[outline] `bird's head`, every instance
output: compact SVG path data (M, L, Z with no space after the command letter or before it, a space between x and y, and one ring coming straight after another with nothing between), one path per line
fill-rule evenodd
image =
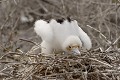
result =
M76 54L80 54L79 48L80 49L82 47L82 43L80 39L76 36L70 36L68 37L67 37L62 46L62 47L65 52Z

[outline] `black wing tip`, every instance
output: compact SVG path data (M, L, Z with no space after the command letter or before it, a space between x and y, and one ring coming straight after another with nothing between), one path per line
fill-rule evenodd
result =
M62 18L56 19L57 22L61 24L66 20L69 22L73 21L74 20L70 18L72 17L68 17L66 18Z
M57 19L53 19L55 20L59 23L62 24L63 23L65 19L64 18L61 18ZM47 24L48 22L49 24L52 19L48 20L46 20Z
M68 22L71 22L72 21L71 17L67 17Z
M57 22L61 24L66 20L69 22L72 22L74 20L70 17L65 17L67 18L61 18L55 19ZM46 20L46 22L50 23L51 20Z
M61 19L56 19L57 22L61 24L63 23L65 19L63 18L59 18Z

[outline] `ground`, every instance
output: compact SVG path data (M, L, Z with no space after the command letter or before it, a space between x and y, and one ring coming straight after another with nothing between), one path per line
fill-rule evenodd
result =
M0 0L0 80L120 80L120 35L120 25L119 20L120 22L120 1L118 0ZM54 56L45 56L40 53L41 48L40 45L41 39L34 31L34 22L39 19L43 19L48 21L53 18L55 19L64 18L68 17L68 16L78 21L79 25L90 37L91 38L93 47L90 51L87 51L81 50L81 55L72 55L63 54L62 52L54 54L52 55Z

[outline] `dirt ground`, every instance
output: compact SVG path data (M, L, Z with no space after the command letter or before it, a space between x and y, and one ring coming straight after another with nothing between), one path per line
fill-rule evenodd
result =
M120 80L120 1L118 0L0 0L0 80ZM41 38L34 33L34 22L39 19L43 19L48 21L51 19L67 18L65 17L70 17L78 21L79 25L90 37L91 38L93 47L90 51L83 51L82 50L81 55L66 55L62 53L57 53L53 55L55 56L43 56L40 52L41 48L40 47Z

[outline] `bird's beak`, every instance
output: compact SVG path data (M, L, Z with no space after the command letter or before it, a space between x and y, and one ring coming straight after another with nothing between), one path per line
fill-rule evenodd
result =
M80 54L80 52L78 48L74 48L72 51L72 53L76 54Z

